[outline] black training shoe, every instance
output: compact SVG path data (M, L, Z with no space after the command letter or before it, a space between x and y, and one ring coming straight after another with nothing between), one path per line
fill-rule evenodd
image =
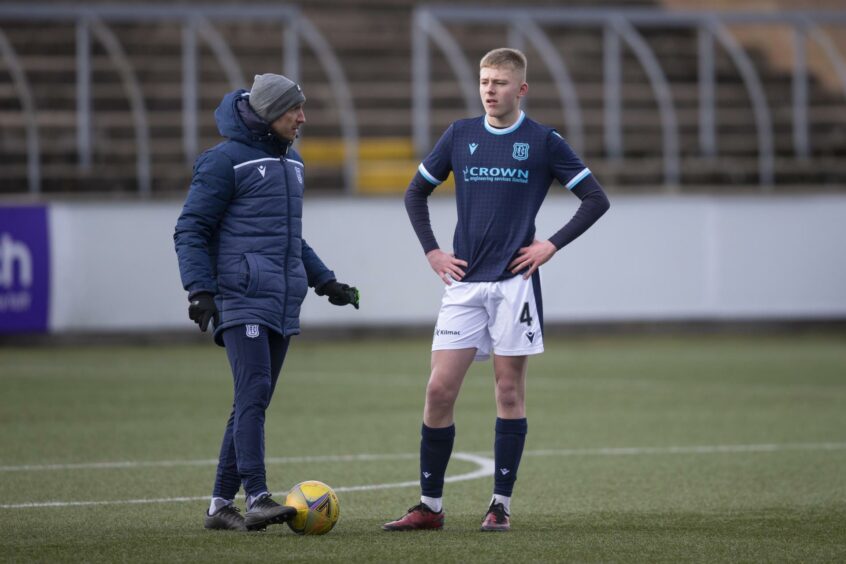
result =
M220 530L227 530L246 531L245 518L240 514L240 510L232 504L220 508L214 515L205 514L204 525L205 529Z
M295 507L283 506L272 500L270 493L262 496L253 503L246 513L245 523L247 530L261 530L272 524L283 523L294 517L298 513Z

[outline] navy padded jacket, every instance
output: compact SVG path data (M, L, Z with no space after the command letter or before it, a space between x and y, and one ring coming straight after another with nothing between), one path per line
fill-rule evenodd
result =
M238 90L225 96L215 113L218 129L227 140L204 152L196 161L189 193L176 225L174 237L183 287L189 292L189 299L201 292L213 293L221 318L214 332L215 343L222 346L222 331L228 327L246 324L260 324L284 336L298 334L300 308L309 286L317 287L336 278L302 237L302 221L304 165L301 158L287 143L280 140L249 106L247 90Z

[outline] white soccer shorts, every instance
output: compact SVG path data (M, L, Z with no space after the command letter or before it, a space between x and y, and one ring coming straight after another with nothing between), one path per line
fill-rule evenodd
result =
M463 282L453 281L452 285L445 286L442 302L433 338L432 351L473 348L477 349L475 360L486 360L492 353L503 356L518 356L539 354L543 352L542 321L542 306L538 273L526 281L521 275L498 282Z

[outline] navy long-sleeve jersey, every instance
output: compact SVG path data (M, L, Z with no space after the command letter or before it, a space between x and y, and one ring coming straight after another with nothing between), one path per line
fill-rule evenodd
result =
M485 116L457 121L451 125L419 167L418 178L426 179L427 187L418 186L422 183L413 181L405 202L425 252L438 246L431 234L425 197L452 172L455 178L458 217L453 244L454 256L468 262L463 282L499 281L514 276L507 268L521 247L527 246L534 240L536 216L552 182L556 180L577 194L583 201L582 207L573 219L550 240L560 248L582 233L608 209L608 201L599 185L590 178L591 173L562 137L553 129L528 119L522 111L516 123L503 130L489 125Z

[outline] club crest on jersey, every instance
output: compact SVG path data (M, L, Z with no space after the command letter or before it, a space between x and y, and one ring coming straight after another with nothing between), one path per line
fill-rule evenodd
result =
M297 178L299 183L303 184L303 177L302 170L298 167L295 166L295 170Z
M246 324L246 336L252 339L257 338L260 334L260 326L257 324Z
M479 146L478 143L470 143L468 146L470 154L471 155L473 155L478 147Z
M529 150L530 146L528 143L518 143L513 144L513 153L512 155L514 159L519 161L523 161L528 159Z

